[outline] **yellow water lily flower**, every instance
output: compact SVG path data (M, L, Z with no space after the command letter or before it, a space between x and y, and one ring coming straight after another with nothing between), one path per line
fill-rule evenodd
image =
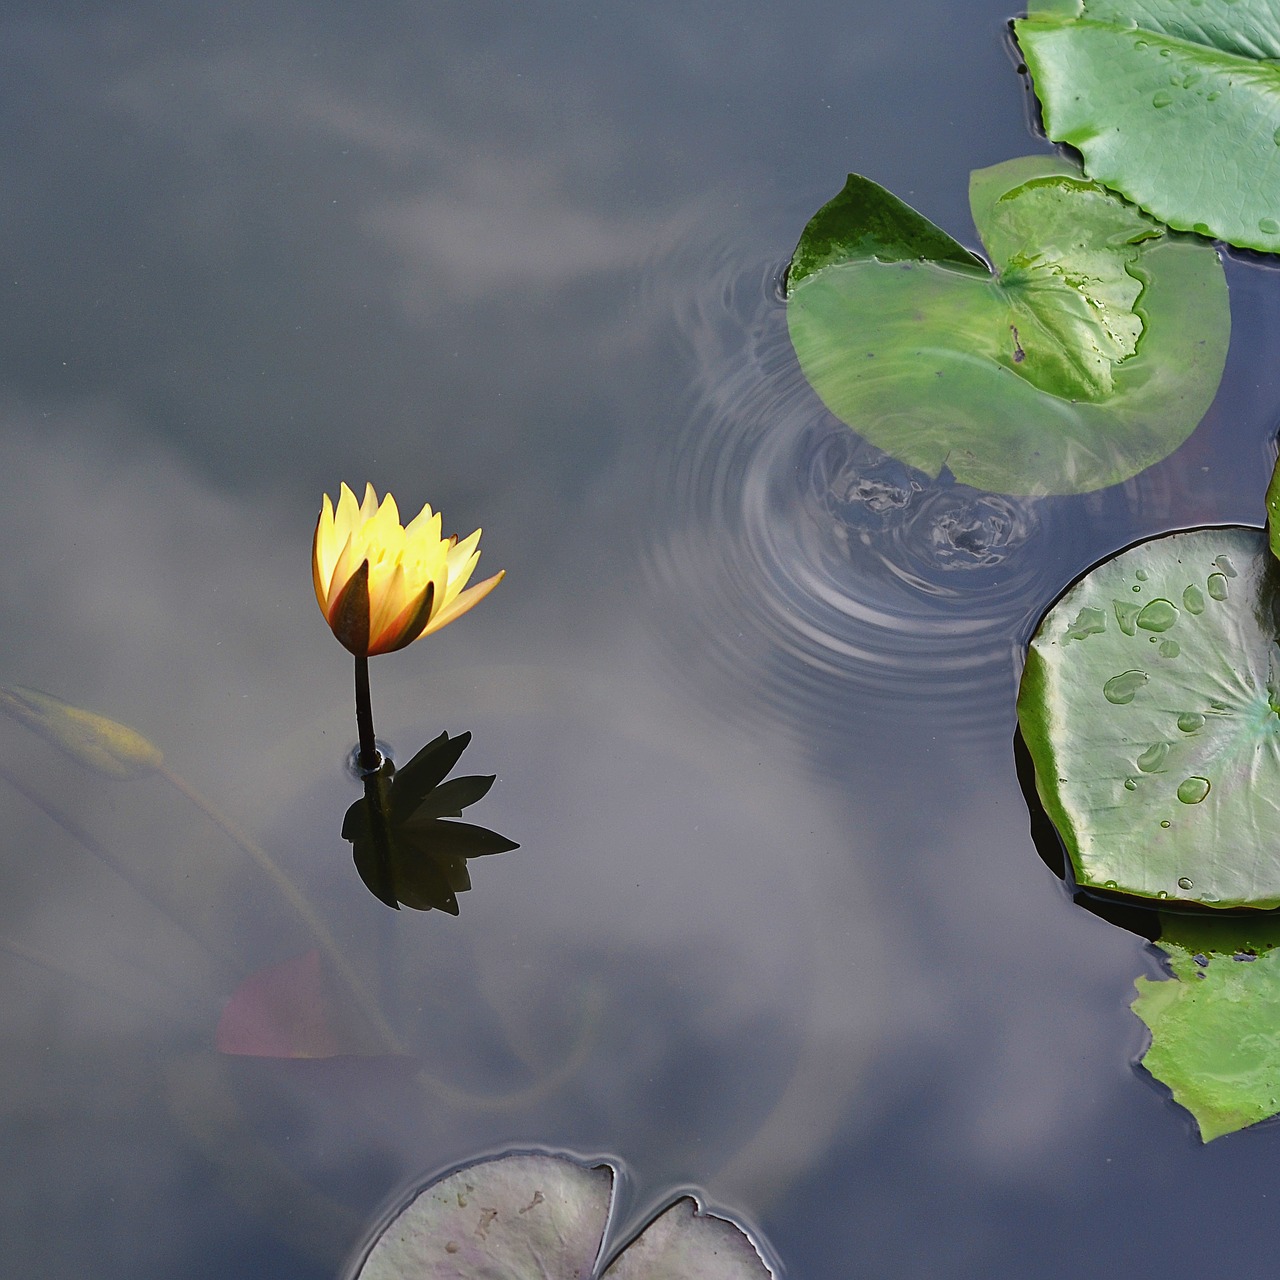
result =
M317 601L337 639L355 655L370 656L395 651L450 623L481 600L504 576L503 572L464 590L479 558L479 529L465 539L440 537L441 517L427 506L404 528L395 500L389 493L380 502L371 483L361 503L343 482L336 508L325 494L313 542L313 575Z

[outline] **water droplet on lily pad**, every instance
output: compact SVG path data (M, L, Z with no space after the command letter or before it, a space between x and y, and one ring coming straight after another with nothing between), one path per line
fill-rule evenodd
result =
M1132 791L1136 790L1137 782L1136 778L1131 776L1126 778L1123 784L1126 790Z
M1188 586L1183 592L1183 607L1190 613L1194 615L1202 614L1205 608L1204 596L1198 587L1193 584Z
M1106 631L1106 615L1103 610L1091 607L1083 608L1065 633L1065 640L1081 640L1090 635L1102 633Z
M1273 235L1280 232L1280 223L1271 218L1264 218L1259 220L1258 226L1260 231L1268 235Z
M1169 630L1176 622L1180 613L1175 605L1167 599L1157 598L1147 603L1138 614L1135 625L1148 631L1160 633Z
M1198 776L1191 776L1180 783L1177 789L1177 797L1183 804L1197 804L1202 802L1210 792L1211 785L1208 779ZM1189 881L1183 887L1190 887Z
M1177 721L1177 726L1183 733L1193 733L1203 727L1206 722L1206 717L1202 714L1194 712L1186 712L1179 715Z
M1128 602L1120 601L1114 601L1114 610L1118 624L1125 635L1133 636L1136 632L1136 620L1140 610L1139 606Z
M1144 582L1148 580L1149 576L1147 570L1139 568L1135 573L1135 578L1140 582Z
M1167 90L1158 91L1153 97L1152 104L1156 109L1166 107L1172 103L1173 99L1173 94Z
M1218 601L1225 601L1228 597L1228 584L1226 576L1221 573L1212 573L1207 580L1207 591L1211 598Z
M1228 578L1234 578L1238 576L1235 568L1229 557L1225 555L1220 555L1215 558L1214 563L1220 572L1221 572Z
M1169 743L1159 742L1152 745L1142 752L1137 759L1137 766L1142 772L1151 773L1160 770L1164 764L1169 751Z
M1132 702L1137 693L1148 681L1148 673L1138 670L1129 670L1113 677L1106 682L1103 688L1104 695L1108 701L1116 705L1124 705Z
M1166 819L1160 821L1160 827L1164 829L1168 829L1171 825L1170 821ZM1161 897L1168 896L1161 892Z
M1178 879L1178 887L1185 891L1189 891L1194 887L1193 882L1189 877L1183 876Z
M1162 657L1169 659L1179 656L1180 651L1180 646L1176 641L1170 640L1165 640L1160 643L1159 651Z

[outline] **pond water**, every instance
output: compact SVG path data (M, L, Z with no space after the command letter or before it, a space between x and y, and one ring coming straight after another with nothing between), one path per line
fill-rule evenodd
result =
M6 828L3 951L4 1238L13 1275L334 1277L405 1189L461 1161L517 1145L613 1157L625 1171L623 1217L634 1224L684 1186L751 1226L788 1276L981 1277L1230 1274L1269 1256L1275 1124L1200 1145L1190 1120L1135 1064L1146 1033L1128 1009L1135 977L1160 969L1142 940L1076 908L1037 854L1014 764L1014 697L1021 649L1043 608L1091 562L1172 527L1260 520L1280 406L1280 277L1257 257L1228 260L1234 335L1222 388L1205 422L1166 462L1109 491L1037 502L930 484L857 441L808 390L788 344L779 280L802 226L853 169L872 176L970 245L969 170L1041 152L999 3L946 3L528 4L86 5L43 2L6 8L3 450L2 684L32 687L131 726L164 752L164 769L122 781L75 762L19 722L0 717L0 803ZM413 509L429 499L460 534L484 526L482 570L508 572L483 606L425 642L371 663L378 732L402 758L442 730L474 733L462 771L498 774L471 817L521 843L518 852L475 862L459 916L387 911L361 886L339 827L357 791L343 764L355 738L350 663L317 612L306 560L321 494L369 480ZM227 1000L273 975L284 1023L321 1057L218 1052Z

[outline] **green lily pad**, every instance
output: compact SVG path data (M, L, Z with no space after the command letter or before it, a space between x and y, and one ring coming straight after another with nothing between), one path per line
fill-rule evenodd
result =
M937 227L866 179L852 175L843 192L816 214L800 239L789 271L787 316L791 339L805 376L831 411L879 448L934 477L946 466L959 481L987 490L1020 494L1086 492L1122 481L1167 456L1192 432L1213 399L1225 361L1230 322L1223 266L1211 246L1173 233L1083 176L1069 161L1032 156L977 171L970 178L972 216L996 268L993 273Z
M1228 528L1175 533L1140 544L1092 569L1044 617L1030 645L1018 699L1018 722L1034 763L1038 794L1062 839L1081 888L1209 906L1271 908L1280 905L1280 649L1276 642L1280 570L1260 529Z
M1202 919L1164 915L1160 948L1167 954L1173 976L1167 980L1138 979L1133 1011L1149 1028L1153 1039L1142 1061L1151 1074L1169 1087L1175 1100L1193 1114L1204 1142L1280 1113L1280 933L1280 920L1270 915L1251 919Z
M601 1255L612 1202L614 1172L607 1164L589 1168L565 1157L536 1154L516 1154L471 1164L425 1188L389 1222L355 1272L352 1280L587 1280L600 1274L602 1280L770 1280L773 1274L747 1236L731 1222L701 1211L690 1197L681 1197L659 1215L600 1272Z
M1169 225L1268 252L1280 251L1280 13L1273 0L1046 0L1013 25L1040 101L1047 135L1082 152L1086 174L1124 195Z
M1273 555L1280 557L1280 459L1275 466L1265 497L1265 503L1267 515L1267 523L1270 545Z

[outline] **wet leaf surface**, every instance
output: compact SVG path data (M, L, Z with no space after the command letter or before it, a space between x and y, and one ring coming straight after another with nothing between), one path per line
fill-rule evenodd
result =
M1261 530L1226 528L1177 533L1142 543L1092 569L1048 612L1031 642L1018 700L1019 725L1035 765L1037 793L1066 845L1077 883L1084 889L1216 907L1274 907L1280 904L1280 654L1276 641L1276 599L1280 573Z
M1121 193L1172 227L1195 231L1241 246L1274 252L1280 249L1280 44L1280 13L1269 0L1055 0L1038 6L1013 25L1041 104L1047 136L1080 150L1088 176Z
M971 212L996 270L988 271L950 237L866 179L852 177L843 192L814 216L796 248L788 283L788 325L805 376L831 411L873 444L933 477L945 467L962 483L997 492L1027 494L1085 492L1119 482L1167 456L1190 434L1210 404L1221 376L1230 329L1223 268L1211 246L1178 236L1087 179L1069 161L1032 156L974 172L970 186Z
M1151 1031L1152 1039L1142 1063L1152 1075L1169 1087L1175 1100L1193 1114L1204 1142L1280 1113L1280 949L1280 920L1272 916L1208 920L1165 914L1159 946L1167 955L1172 977L1166 981L1137 978L1138 993L1132 1009Z

